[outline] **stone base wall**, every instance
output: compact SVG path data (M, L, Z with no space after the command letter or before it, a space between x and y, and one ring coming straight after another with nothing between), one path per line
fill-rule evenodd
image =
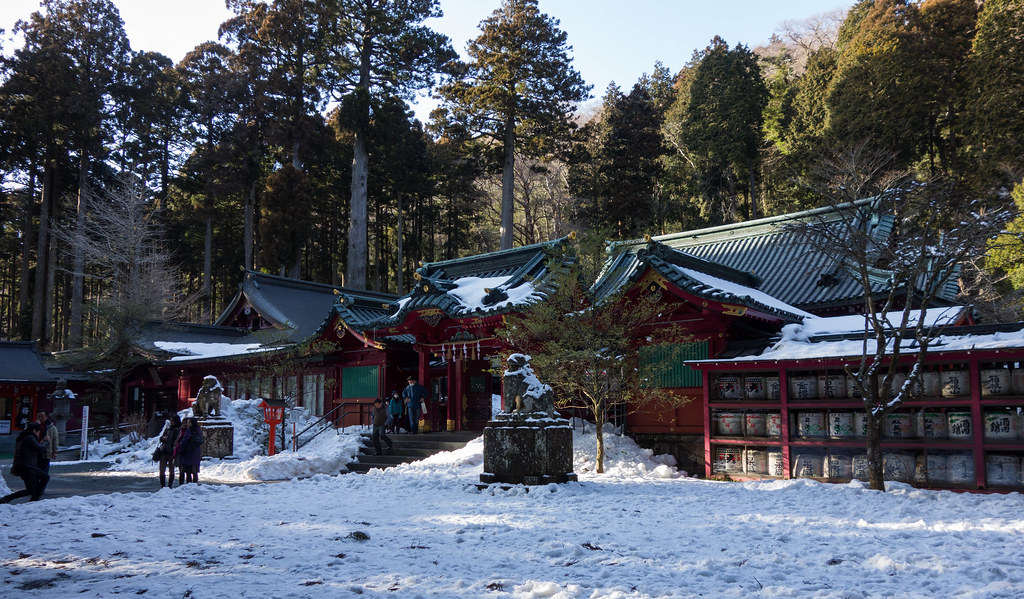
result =
M670 454L676 458L678 469L686 471L689 475L703 477L705 472L704 457L704 435L690 435L655 433L627 433L641 447L651 449L657 454Z
M577 479L573 471L573 453L572 430L566 421L557 418L544 421L524 420L491 420L484 430L484 472L480 478L482 483L499 483L532 485L564 482Z
M221 419L208 419L199 421L204 440L203 447L203 457L222 458L233 455L233 426L230 421Z

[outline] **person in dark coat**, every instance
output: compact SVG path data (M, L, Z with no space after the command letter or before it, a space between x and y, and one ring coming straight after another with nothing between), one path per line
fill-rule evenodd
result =
M387 403L388 407L388 411L392 422L389 432L394 433L400 433L402 426L403 403L398 391L396 390L391 392L391 397Z
M202 454L203 435L196 418L191 417L185 419L175 446L174 456L179 465L179 485L189 482L198 483L198 475Z
M20 497L30 496L32 501L38 501L41 497L42 492L49 480L49 475L39 467L39 463L47 451L46 438L39 439L41 428L38 422L29 422L16 440L14 458L12 462L12 473L22 478L26 488L22 490L0 498L0 503L8 503Z
M161 487L167 486L169 488L173 487L173 483L175 475L175 468L174 453L176 442L180 434L182 425L180 417L175 412L165 427L160 436L157 449L159 456L159 475ZM165 477L169 470L169 477Z
M421 411L427 397L427 392L424 386L419 384L416 377L410 376L408 379L408 385L403 392L403 397L409 417L410 432L415 435L418 431Z
M375 448L377 457L383 455L381 444L381 438L385 441L389 450L392 449L392 442L385 433L385 429L388 415L388 408L384 406L381 398L374 399L374 407L372 413L372 429L371 438Z

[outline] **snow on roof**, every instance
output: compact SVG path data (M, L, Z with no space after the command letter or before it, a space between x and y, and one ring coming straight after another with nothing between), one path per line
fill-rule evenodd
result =
M730 281L696 270L680 266L674 266L674 268L685 276L705 284L709 287L719 290L720 293L714 293L710 295L729 295L739 298L746 298L771 308L805 318L816 318L815 316L754 288ZM726 297L722 297L723 301L733 301Z
M876 351L877 343L874 339L853 338L833 340L814 340L827 335L858 334L863 332L865 319L862 315L805 319L803 323L787 325L782 328L782 338L759 355L737 357L731 361L792 360L838 358L871 354ZM1024 330L1007 332L991 332L978 334L964 333L953 326L946 334L939 335L929 343L929 352L965 351L979 349L997 349L1024 348ZM927 326L939 326L948 325L958 321L966 308L958 306L926 310L924 316ZM919 350L919 344L913 337L901 341L901 352L912 354ZM914 311L909 324L914 325L921 316L920 311ZM898 322L900 312L889 313L890 322ZM891 343L887 351L893 350Z
M511 305L516 305L531 299L542 299L531 283L525 282L513 288L501 288L509 295L507 299L488 305L483 305L483 300L487 294L486 290L500 287L511 279L511 276L499 276L495 277L465 277L457 279L453 282L457 287L448 292L458 298L467 311L499 309Z
M802 324L794 324L786 325L782 330L783 339L806 340L817 336L841 334L851 334L862 333L868 327L866 315L849 315L834 317L816 317L806 318ZM928 309L924 312L925 327L946 326L953 324L959 320L966 310L964 306L952 306ZM886 313L885 321L897 326L902 320L902 311ZM921 310L915 310L910 313L908 326L915 327L921 316Z
M261 347L260 343L239 344L221 343L171 342L158 341L153 344L159 349L180 355L170 358L169 361L178 361L219 358L243 355L256 352L267 351L274 348Z

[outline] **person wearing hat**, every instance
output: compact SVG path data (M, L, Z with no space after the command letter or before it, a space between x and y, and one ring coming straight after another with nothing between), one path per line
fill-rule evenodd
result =
M376 456L383 455L381 444L381 438L385 441L389 450L393 448L393 443L387 436L385 431L388 415L388 410L383 404L383 400L379 397L374 400L374 406L371 417L372 427L371 439L376 450Z

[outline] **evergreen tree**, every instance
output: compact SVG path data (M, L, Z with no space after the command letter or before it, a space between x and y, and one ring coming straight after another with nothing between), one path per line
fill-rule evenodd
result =
M928 105L920 100L927 96L929 86L922 62L923 52L920 18L917 6L904 0L873 0L855 26L845 22L840 35L849 34L849 39L841 45L835 74L828 93L829 136L834 142L853 143L867 141L872 149L895 154L902 166L913 165L927 138L928 124Z
M338 11L331 45L335 95L341 99L345 121L352 123L354 132L349 234L345 286L365 289L367 282L368 247L367 242L367 181L370 159L368 143L373 113L384 99L394 97L408 99L418 90L432 86L438 74L447 69L456 56L447 37L433 31L422 23L429 18L441 16L438 0L337 0Z
M758 216L755 176L764 110L768 96L755 55L742 44L730 49L727 42L716 36L707 48L695 54L680 86L680 92L669 118L669 135L674 138L671 143L693 174L703 201L702 210L711 223L734 222L743 216L754 218ZM746 193L746 211L740 198Z
M440 89L445 104L432 115L442 129L458 128L476 137L487 137L500 146L502 154L501 249L513 247L515 163L517 150L534 157L552 149L550 144L559 139L566 139L566 132L573 127L571 116L576 103L586 99L589 89L571 63L566 33L559 29L559 21L539 12L537 0L503 0L501 7L481 23L481 35L469 43L467 51L471 59L465 76Z
M1024 156L1024 52L1024 3L1019 0L987 0L982 7L969 61L969 90L966 103L968 127L965 134L971 153L981 161L987 181L1008 184L1005 174L999 172L1001 165L1019 163Z

